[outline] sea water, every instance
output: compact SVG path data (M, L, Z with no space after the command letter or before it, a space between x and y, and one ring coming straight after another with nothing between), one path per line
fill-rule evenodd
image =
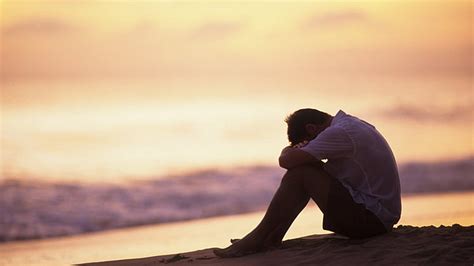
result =
M225 247L229 245L230 238L239 238L243 236L255 227L263 216L262 212L219 217L157 225L143 226L82 235L69 237L62 237L43 240L36 240L18 241L0 244L0 265L63 265L99 261L139 258L169 254L174 254L214 247ZM470 192L427 194L413 196L403 196L402 201L403 207L402 218L398 224L418 226L434 226L458 224L465 225L474 225L474 193ZM316 234L325 234L330 233L321 229L322 219L322 213L311 203L297 218L284 239L288 239Z
M117 184L80 184L68 182L10 180L0 183L0 241L9 241L78 234L116 228L203 218L207 217L236 214L262 210L266 208L278 186L284 172L282 168L261 166L221 170L200 171L176 176ZM405 164L400 167L401 186L404 195L453 191L463 191L474 190L474 180L472 176L474 165L474 157L450 162Z

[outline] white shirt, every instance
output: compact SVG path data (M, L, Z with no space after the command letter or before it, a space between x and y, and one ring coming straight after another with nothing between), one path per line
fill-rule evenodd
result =
M333 119L329 127L324 130L314 139L301 149L309 153L319 160L325 159L329 160L322 166L329 174L338 179L349 192L356 203L364 204L366 208L376 215L389 231L399 220L401 212L400 182L396 163L392 152L388 144L381 134L371 124L343 112L339 111Z

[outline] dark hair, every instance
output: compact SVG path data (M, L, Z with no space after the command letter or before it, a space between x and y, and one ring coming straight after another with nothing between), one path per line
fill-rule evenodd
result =
M321 125L327 122L331 116L328 114L315 109L306 108L302 109L296 111L287 117L285 120L288 126L287 131L288 139L292 146L304 140L307 135L305 127L308 124L312 124Z

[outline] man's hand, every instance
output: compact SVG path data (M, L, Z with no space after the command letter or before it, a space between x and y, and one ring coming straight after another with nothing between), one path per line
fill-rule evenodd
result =
M291 145L284 148L281 152L280 157L288 152L293 149L300 148L301 148L307 145L309 142L305 140L306 141L303 141L292 146Z
M293 168L297 166L305 164L319 163L321 162L310 154L300 149L302 147L306 146L308 142L306 141L297 144L293 146L288 146L283 149L279 158L279 163L280 167L287 169Z
M301 148L305 146L309 143L306 139L305 141L299 143L293 146L293 147L297 148Z
M284 154L293 149L297 148L301 148L305 146L309 143L308 141L304 141L299 143L298 143L292 146L291 145L286 147L281 151L281 155L280 156Z

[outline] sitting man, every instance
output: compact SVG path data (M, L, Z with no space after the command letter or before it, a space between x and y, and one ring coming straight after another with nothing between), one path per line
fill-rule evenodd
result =
M323 222L324 229L352 238L365 238L389 232L398 221L401 214L400 184L397 167L392 151L384 138L371 124L340 111L334 117L314 109L301 109L290 115L286 120L288 127L288 138L291 145L283 149L279 158L279 165L287 170L260 224L251 232L225 249L217 249L213 251L219 257L238 257L266 250L280 245L285 234L294 220L307 204L310 198L314 200L324 215Z

